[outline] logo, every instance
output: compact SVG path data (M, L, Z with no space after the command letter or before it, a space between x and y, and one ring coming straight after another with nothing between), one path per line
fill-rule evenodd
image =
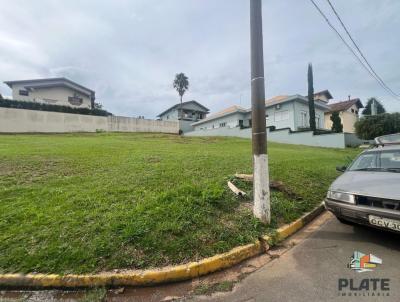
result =
M363 254L364 253L358 251L354 251L353 256L352 256L349 264L348 265L349 268L358 272L374 271L372 270L377 267L377 264L382 264L382 259L381 259L376 256L372 254L367 254L369 255Z
M390 278L365 278L360 280L359 278L338 278L338 296L344 297L347 296L351 296L358 297L362 296L367 297L385 297L390 296ZM367 255L363 253L355 250L347 267L357 272L361 272L372 271L376 268L378 264L382 264L382 261L383 260L372 254Z

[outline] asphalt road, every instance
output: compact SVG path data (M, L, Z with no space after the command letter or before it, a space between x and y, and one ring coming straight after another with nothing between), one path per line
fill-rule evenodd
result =
M372 301L400 301L400 235L358 226L342 224L329 214L324 214L329 216L324 223L307 238L302 241L275 260L268 263L257 271L253 273L239 283L231 293L209 297L208 301L290 301ZM371 253L382 259L383 263L371 272L356 272L346 267L354 251L359 251L365 254ZM338 287L339 278L348 279L353 279L353 286L358 288L362 279L390 279L389 284L390 290L383 292L378 284L378 290L374 291L372 282L369 281L371 286L369 291L365 290L359 291L347 289L339 292ZM378 292L385 295L378 296ZM340 296L345 293L346 297ZM355 292L359 296L354 296Z

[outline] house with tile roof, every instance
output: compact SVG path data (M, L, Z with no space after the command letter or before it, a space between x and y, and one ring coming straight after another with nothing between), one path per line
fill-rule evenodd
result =
M339 112L339 116L341 120L343 127L343 132L350 133L355 133L355 129L354 126L355 122L359 119L359 110L364 107L362 103L359 98L355 98L344 101L341 101L327 104L330 109L325 114L325 128L331 129L332 125L332 122L330 118L333 112Z
M307 97L296 94L297 95L282 95L274 97L265 101L266 117L267 127L273 127L276 129L281 129L285 128L294 131L302 130L309 127L309 110ZM204 131L217 128L224 127L234 128L235 127L244 128L251 127L252 120L251 115L251 109L246 109L239 106L232 106L192 124L195 131L200 130ZM329 107L324 99L320 99L316 97L315 101L316 123L318 129L323 129L325 124L325 112L329 111Z

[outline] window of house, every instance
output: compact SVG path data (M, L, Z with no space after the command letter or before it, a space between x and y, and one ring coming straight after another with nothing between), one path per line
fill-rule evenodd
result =
M249 127L252 127L252 119L249 119Z
M78 106L79 106L83 103L83 99L80 97L79 96L79 95L75 93L73 97L68 97L68 102L73 105Z
M354 113L355 113L355 111L352 107L351 109L351 112Z
M238 123L239 121L239 127L243 127L243 120L239 120Z
M225 127L226 126L226 122L223 122L219 124L219 127Z
M26 90L19 90L19 95L26 96L30 95L28 94L30 93Z
M303 127L307 127L308 123L307 117L307 113L306 111L302 111L300 112L301 122L301 126Z
M166 118L169 119L169 115L168 114Z
M358 110L356 110L355 113L356 114L358 115Z
M318 115L316 115L315 120L316 128L320 128L320 116Z
M201 113L199 113L199 119L203 119L203 114Z
M289 118L289 111L287 110L283 111L276 111L274 117L275 115L275 120L276 122L286 120L290 119Z

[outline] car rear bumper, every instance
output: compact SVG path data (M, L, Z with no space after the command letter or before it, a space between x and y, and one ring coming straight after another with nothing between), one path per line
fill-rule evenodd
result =
M324 202L325 208L330 211L336 216L351 221L358 223L372 226L369 222L369 215L379 216L379 217L392 219L400 221L400 211L394 211L373 207L363 206L345 203L336 201L329 199L325 199Z

